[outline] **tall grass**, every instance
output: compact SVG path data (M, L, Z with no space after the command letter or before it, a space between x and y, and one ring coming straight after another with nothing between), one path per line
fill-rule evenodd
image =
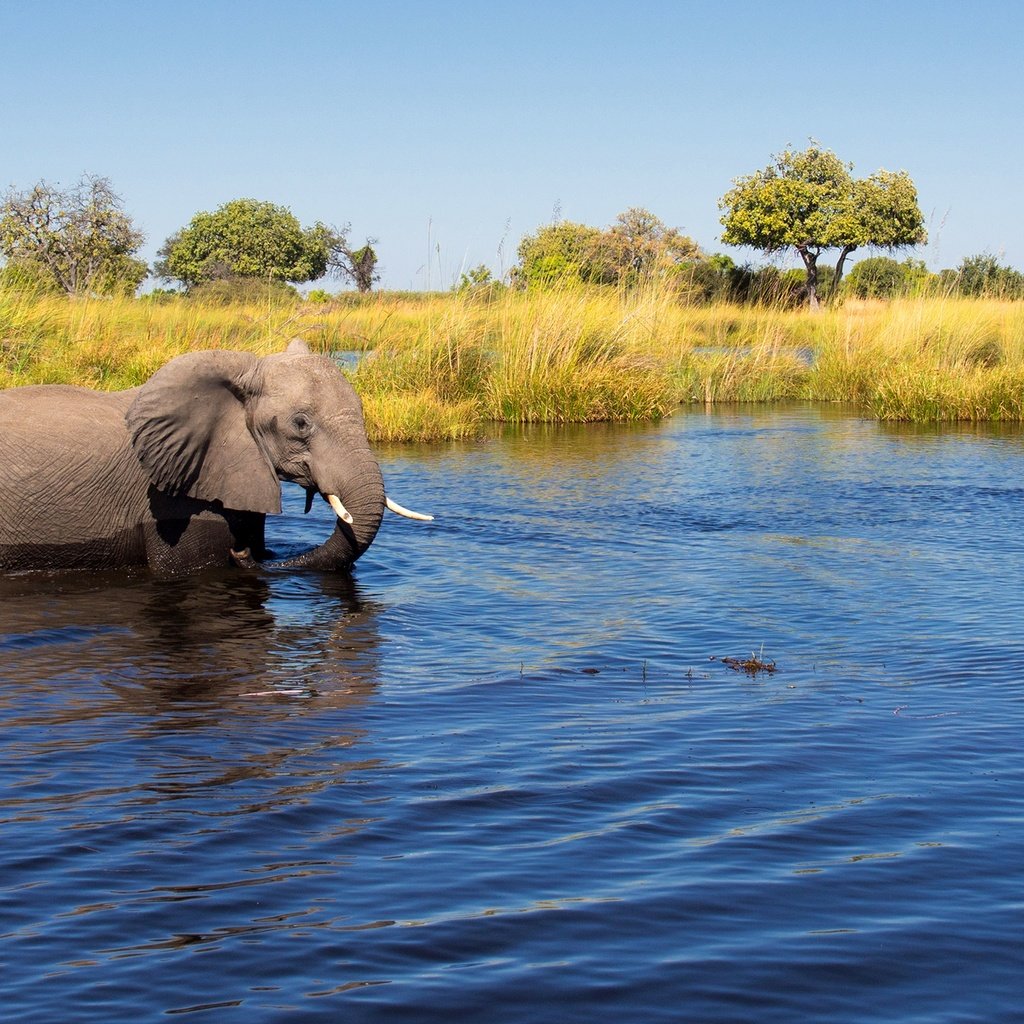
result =
M816 347L816 358L806 391L808 398L856 402L875 418L918 422L995 419L1024 421L1021 398L1024 375L1024 303L984 299L958 299L935 297L871 303L852 303L826 315Z
M379 295L318 306L271 301L244 305L205 304L195 300L72 300L0 290L0 386L58 382L110 389L136 386L172 356L198 348L240 348L260 354L280 350L291 337L302 336L318 351L364 353L352 378L363 396L370 430L378 439L429 440L470 436L488 421L543 422L650 419L664 415L681 403L764 402L788 399L853 402L871 417L920 421L1002 419L1024 422L1024 302L926 297L880 302L853 302L819 313L779 308L681 305L670 291L654 286L629 292L580 287L475 297L471 294Z
M238 348L264 353L280 348L300 319L293 306L231 307L183 302L159 303L129 298L93 299L71 299L61 296L35 296L0 289L0 387L39 383L72 383L110 390L136 386L172 357L193 349Z

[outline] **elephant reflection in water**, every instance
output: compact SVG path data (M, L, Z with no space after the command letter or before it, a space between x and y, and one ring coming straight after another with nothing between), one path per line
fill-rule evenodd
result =
M221 570L171 582L146 575L62 574L59 588L46 576L0 577L0 606L7 611L0 623L0 724L21 763L45 777L83 762L51 796L40 797L37 807L75 807L82 823L94 829L97 814L116 837L120 822L132 822L140 812L158 813L163 800L183 800L209 814L212 801L220 801L205 831L230 830L236 815L301 803L313 790L334 788L376 761L362 750L365 734L356 711L374 696L380 670L379 606L366 598L350 576L333 574L256 574ZM297 579L307 585L300 602L286 588ZM188 814L182 843L192 842Z
M0 604L7 609L0 634L0 649L5 656L4 676L21 690L60 688L67 694L69 718L83 714L83 701L95 705L96 688L75 683L99 682L132 709L152 716L150 727L160 728L160 713L197 700L218 717L218 702L228 700L235 715L241 699L264 708L277 694L299 696L317 706L348 706L361 702L375 690L379 660L378 605L361 593L358 583L347 574L269 575L218 570L183 579L162 580L143 575L127 579L106 574L62 574L59 588L52 586L53 577L31 574L0 579ZM295 595L295 580L301 580L303 593ZM275 615L275 605L292 611Z

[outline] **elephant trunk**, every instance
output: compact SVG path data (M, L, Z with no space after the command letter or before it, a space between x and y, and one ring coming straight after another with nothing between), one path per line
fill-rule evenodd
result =
M318 480L317 489L325 499L336 498L343 506L342 511L347 512L351 522L336 517L334 531L324 543L315 548L283 561L270 563L279 567L302 567L328 571L345 571L367 550L373 541L380 526L385 506L384 484L378 463L370 451L366 449L358 453L355 464L350 463L342 478ZM336 501L331 501L332 506L337 510Z

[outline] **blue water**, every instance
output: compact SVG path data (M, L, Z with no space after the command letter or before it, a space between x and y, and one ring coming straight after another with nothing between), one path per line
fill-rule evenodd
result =
M658 426L525 429L451 447L383 450L384 476L395 499L438 516L429 526L390 517L352 579L312 574L224 572L184 581L101 575L17 577L0 583L0 1019L22 1022L206 1021L759 1022L1007 1022L1024 1020L1024 634L1024 434L1018 431L889 428L825 408L802 407L683 413ZM299 492L271 531L280 551L318 541L331 527L326 507L303 519ZM778 669L748 676L720 660L754 656Z

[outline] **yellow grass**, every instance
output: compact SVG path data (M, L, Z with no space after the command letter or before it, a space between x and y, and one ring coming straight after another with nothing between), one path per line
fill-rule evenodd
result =
M280 350L291 337L301 336L320 352L358 351L366 354L352 378L363 397L373 437L424 440L465 437L488 421L537 422L649 419L665 415L680 403L808 399L857 403L865 414L892 420L1024 419L1024 302L926 297L880 302L853 302L822 312L728 305L682 306L669 290L656 287L630 292L576 287L532 292L510 291L486 301L464 294L376 295L326 304L208 305L182 298L164 302L142 299L73 300L0 290L0 386L67 381L110 390L137 385L175 354L202 348L238 348L260 353Z

